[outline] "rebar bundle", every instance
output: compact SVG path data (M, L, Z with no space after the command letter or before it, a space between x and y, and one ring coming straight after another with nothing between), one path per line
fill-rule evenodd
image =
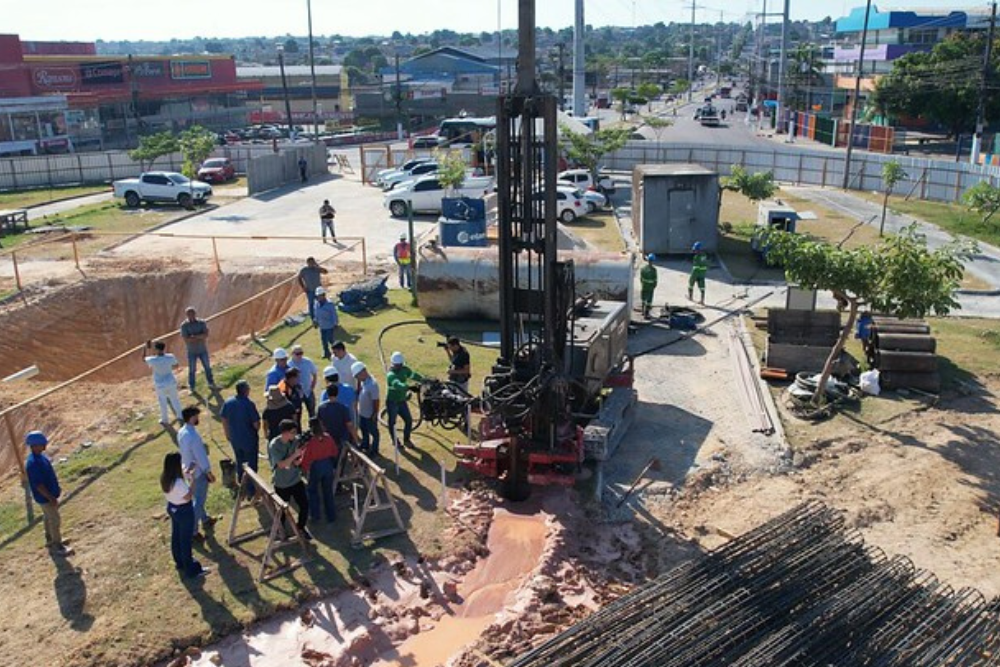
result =
M828 667L837 666L896 667L1000 665L1000 600L989 601L972 589L953 590L903 557L888 558L880 549L867 546L857 532L846 527L841 513L813 501L797 507L698 559L680 566L623 597L516 660L510 667L685 667L714 665L732 667Z

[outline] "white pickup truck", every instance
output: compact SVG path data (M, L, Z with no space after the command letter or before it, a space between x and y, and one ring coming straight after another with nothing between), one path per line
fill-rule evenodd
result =
M480 198L494 190L493 178L489 176L467 176L461 185L449 194L439 181L436 175L432 174L399 185L386 193L384 200L384 205L394 217L405 217L407 213L407 203L411 203L414 211L438 213L442 212L442 198L446 196Z
M145 172L137 178L118 180L113 183L114 197L124 199L127 206L131 208L138 207L142 201L153 203L175 203L186 208L192 208L197 204L204 204L212 194L212 188L207 184L189 179L180 173L172 172Z

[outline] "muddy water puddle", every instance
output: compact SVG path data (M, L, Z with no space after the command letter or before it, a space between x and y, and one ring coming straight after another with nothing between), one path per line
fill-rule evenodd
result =
M546 531L544 515L522 516L512 514L504 510L497 510L488 537L489 555L477 564L458 588L460 602L452 607L452 613L443 617L432 629L415 635L394 649L381 655L372 667L432 667L444 663L467 645L475 641L492 622L496 614L512 602L514 594L539 562L545 545Z

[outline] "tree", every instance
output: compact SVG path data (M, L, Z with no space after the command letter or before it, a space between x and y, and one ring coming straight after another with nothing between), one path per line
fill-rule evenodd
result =
M649 111L651 111L652 100L657 97L662 93L661 87L656 84L646 82L648 83L642 83L638 85L636 91L638 95L646 99L649 103Z
M620 87L611 90L611 98L619 103L622 120L625 120L626 114L626 108L627 102L632 93L628 88Z
M777 186L774 182L773 175L770 171L754 173L750 173L740 165L734 164L731 168L731 175L721 179L719 201L720 208L723 191L732 191L741 194L754 203L771 198L777 190Z
M208 53L216 54L221 53L226 49L220 40L210 40L205 42L204 46L204 50Z
M142 171L147 171L151 169L154 162L157 158L179 151L178 140L168 131L140 137L138 147L129 152L129 157L134 160L139 161Z
M1000 208L1000 187L993 186L987 181L981 181L974 186L968 189L962 196L963 201L970 210L977 212L980 215L982 224L988 223L993 216Z
M624 146L632 131L630 127L610 128L603 128L591 134L575 133L564 125L560 128L561 134L560 140L563 148L568 157L588 170L597 183L597 165L603 156L618 150Z
M960 307L954 296L963 275L963 260L975 251L975 244L957 241L932 251L926 246L926 238L912 225L875 246L865 245L849 249L813 240L808 237L773 229L764 232L763 240L766 245L768 263L783 266L788 281L806 289L831 291L841 311L848 310L847 320L823 367L811 404L820 405L825 401L825 389L833 368L854 328L859 310L864 307L876 312L891 314L904 318L925 316L929 314L944 315Z
M450 195L455 188L460 186L464 180L466 175L466 164L460 151L448 151L439 149L434 152L436 161L439 165L438 170L435 174L436 178Z
M812 90L822 79L822 74L824 67L821 50L813 44L802 44L791 53L789 67L789 78L792 85L792 107L808 111L811 111Z
M690 83L687 79L681 78L677 78L674 82L670 88L670 93L674 95L679 95L687 92L690 87Z
M286 53L295 54L299 53L299 44L294 38L290 37L283 43L284 50Z
M879 235L883 237L888 200L895 186L908 178L908 174L897 160L891 160L883 165L882 170L882 179L885 190L882 204L881 219L879 230Z
M664 131L673 124L671 121L657 116L647 116L643 118L643 125L650 127L653 131L656 137L656 141L662 141L662 136Z
M183 157L182 173L192 179L197 175L197 171L201 163L210 156L216 146L216 137L214 133L202 126L194 125L180 134L178 141L179 149Z

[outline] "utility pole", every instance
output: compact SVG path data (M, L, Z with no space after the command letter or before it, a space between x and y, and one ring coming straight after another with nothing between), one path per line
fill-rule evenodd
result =
M397 141L402 141L403 137L402 106L401 81L400 77L399 56L398 52L394 54L396 92L395 90L395 101L397 125Z
M778 75L778 91L777 106L775 110L775 125L778 133L782 132L782 115L785 111L786 98L785 81L786 62L787 56L788 34L789 10L790 0L784 0L784 5L782 17L781 38Z
M314 55L314 51L311 6L311 0L307 0L308 37L309 41L309 57L311 80L311 95L313 122L313 139L314 143L319 141L318 118L317 84Z
M572 110L575 118L585 117L587 110L585 84L585 48L584 44L585 34L584 11L584 0L575 0L575 14L573 44L574 51L573 56L573 86L572 90L573 98Z
M853 150L853 141L855 133L855 127L860 89L863 72L864 52L866 46L872 0L867 1L858 61L858 69L855 82L854 94L852 101L849 127L848 142L845 161L842 188L847 191L850 181L850 167Z
M557 44L558 50L558 92L559 98L557 107L560 111L565 107L565 68L564 59L565 45L562 41Z
M289 133L289 139L293 141L295 134L289 95L285 69L283 53L284 49L282 45L279 45L277 50L282 85L283 95Z
M688 102L692 101L693 97L694 79L694 47L695 31L696 9L696 0L691 0L691 16L689 40L688 69L688 78L689 82L688 95Z
M767 39L767 0L763 0L760 28L760 41L758 45L758 65L760 73L758 80L758 109L763 110L761 105L764 95L765 84L769 75L768 66L769 52L766 45Z
M970 158L971 164L977 164L982 148L982 139L985 121L985 101L992 56L992 51L995 29L997 4L995 0L992 4L990 23L984 57L983 68L978 99L976 123L976 128Z
M716 78L716 82L717 88L721 83L722 48L722 32L724 25L724 12L720 10L719 15L719 23L716 36L717 46Z

